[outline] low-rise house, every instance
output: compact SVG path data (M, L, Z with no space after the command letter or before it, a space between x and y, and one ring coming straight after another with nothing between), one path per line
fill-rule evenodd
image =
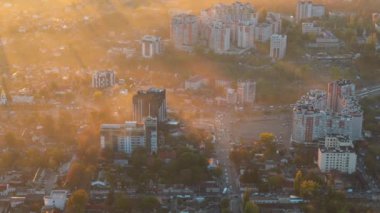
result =
M44 199L44 207L48 209L56 208L60 210L64 210L67 201L68 191L66 190L52 190L50 194L51 195L44 196L43 201Z
M189 79L185 81L185 89L188 90L196 90L200 89L208 84L208 80L206 78L196 75L198 76L194 76Z

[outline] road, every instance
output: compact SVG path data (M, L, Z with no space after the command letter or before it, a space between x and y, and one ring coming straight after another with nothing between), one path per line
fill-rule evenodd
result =
M380 85L378 86L374 86L369 88L365 88L360 91L359 90L356 94L356 96L360 99L370 96L373 96L380 95Z
M216 158L222 166L223 170L223 181L222 179L223 188L228 190L223 194L229 195L231 201L230 203L231 211L235 213L240 212L241 208L240 189L239 176L236 171L232 163L229 158L229 153L232 146L231 142L232 142L231 132L230 127L230 122L231 118L228 113L217 112L215 118L215 128L216 144L215 148L216 154Z

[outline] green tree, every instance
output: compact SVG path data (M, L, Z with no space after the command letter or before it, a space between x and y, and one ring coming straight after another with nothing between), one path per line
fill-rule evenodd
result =
M224 198L221 200L220 207L222 212L227 212L225 213L229 212L230 204L230 200L228 198Z
M283 185L285 181L285 178L281 175L274 175L276 176L272 176L268 178L268 182L270 187L273 189L280 189Z
M78 189L80 190L76 190L71 196L68 201L67 208L68 206L68 212L71 213L84 213L85 211L85 207L88 201L89 197L86 191L82 189Z
M301 170L298 170L295 177L294 182L294 190L296 195L300 195L300 190L301 184L303 180L303 175Z
M248 202L247 202L244 208L244 213L259 213L259 211L260 211L258 206L252 202L250 201Z
M160 204L159 200L155 197L151 196L146 196L148 197L143 197L141 201L139 206L142 212L148 212L148 213L157 211L159 209L160 205Z
M135 202L129 198L123 195L117 195L116 198L114 208L118 211L129 213L135 208Z

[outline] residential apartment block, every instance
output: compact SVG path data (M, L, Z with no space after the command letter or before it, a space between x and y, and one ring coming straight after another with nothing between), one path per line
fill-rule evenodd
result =
M116 81L115 78L115 72L106 70L107 71L98 71L93 74L92 79L92 86L93 88L102 89L108 88L114 86Z
M166 121L167 117L166 98L166 89L151 88L147 90L141 90L136 93L133 97L133 119L139 123L144 122L147 117L157 118L158 123L162 123L162 122Z
M189 51L190 50L198 43L199 35L199 23L198 19L199 18L194 15L188 14L177 14L172 17L170 35L171 33L171 39L174 45L174 47L180 50L185 50Z
M163 49L162 46L161 38L157 36L147 35L145 35L142 39L141 43L142 53L142 57L145 58L152 58L156 55L157 55L161 54Z
M256 94L256 82L254 81L246 80L244 81L238 81L237 84L237 99L238 103L243 105L252 104L255 102Z
M313 22L303 22L302 25L302 33L305 34L317 34L317 36L320 32L321 34L322 28L315 23Z
M193 16L192 21L197 22L194 20L199 20L197 29L199 34L192 37L197 37L200 45L206 46L215 53L220 54L232 54L241 52L243 50L250 49L255 47L255 42L268 42L272 34L281 33L282 24L281 15L277 13L269 12L263 23L258 23L258 15L254 7L248 3L235 2L231 4L217 4L212 7L202 10L200 14L199 18ZM172 39L176 47L181 45L180 39L176 39L183 37L178 35L183 35L183 17L190 15L182 14L172 17Z
M296 143L315 143L318 139L323 138L328 134L337 134L346 136L353 140L358 140L362 138L363 112L355 96L355 85L349 81L345 80L340 80L329 83L327 93L319 90L313 90L299 100L296 104L293 111L293 118L292 141Z
M158 149L158 141L157 118L147 117L144 121L144 123L139 123L135 121L128 121L123 124L105 124L101 125L100 136L100 144L102 149L108 149L115 152L122 152L128 154L130 154L139 147L147 148L150 153L157 153Z
M274 60L282 59L285 57L287 44L287 37L286 35L282 35L274 34L271 36L270 47L270 57Z
M296 12L296 21L299 22L303 20L315 17L323 17L325 14L325 6L323 5L313 4L313 2L308 0L301 0L297 3Z
M223 22L219 21L215 21L210 25L211 30L209 35L208 42L210 50L214 51L215 53L222 54L229 50L231 47L231 29L224 24Z
M338 135L328 135L324 138L323 145L319 146L318 153L318 166L322 173L323 172L338 171L344 173L351 174L356 171L357 155L354 150L353 144L350 138L346 136Z

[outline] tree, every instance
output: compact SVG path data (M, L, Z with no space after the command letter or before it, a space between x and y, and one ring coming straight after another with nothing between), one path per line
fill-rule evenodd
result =
M246 170L245 170L244 174L240 177L240 181L243 183L251 183L258 184L260 181L260 177L259 172L257 168L250 168Z
M4 140L7 148L15 148L17 140L16 137L13 132L9 132L4 135Z
M89 198L87 193L85 190L81 189L79 189L72 194L68 201L67 208L68 206L68 212L71 213L84 213L85 211L85 206L87 203Z
M244 213L259 213L259 207L255 204L253 202L249 201L250 202L247 202L244 209Z
M221 200L220 207L222 212L229 212L230 204L230 200L228 198L224 198Z
M218 178L220 178L222 176L223 172L222 168L220 167L218 167L212 170L211 171L212 176Z
M139 205L142 212L153 212L159 209L160 205L160 204L159 200L155 197L151 196L149 196L142 198L142 200L140 201L140 205Z
M250 200L250 193L251 195L250 191L245 191L245 193L243 195L243 204L244 208L246 205Z
M333 80L337 80L341 78L341 72L339 68L335 66L334 66L330 68L331 77Z
M260 144L265 147L265 152L264 154L267 159L272 157L276 152L276 148L274 142L275 137L273 133L265 132L264 132L260 134Z
M103 92L101 91L95 91L93 95L94 99L97 101L101 100L103 96Z
M320 187L320 185L316 182L312 180L306 180L301 183L300 192L301 196L307 198L311 198L315 196Z
M260 134L260 142L265 143L263 144L274 142L274 138L275 138L273 133L265 132L264 132Z
M275 175L277 176L272 176L268 178L268 182L270 187L273 189L280 189L284 183L285 182L285 178L281 175Z
M295 177L294 182L294 190L296 195L299 195L300 194L300 190L301 184L303 180L303 175L301 170L298 170Z
M117 195L116 197L115 206L114 206L116 210L118 210L122 212L126 212L127 213L132 212L132 211L135 207L135 202L129 198L123 195Z
M95 167L91 165L87 165L87 166L80 162L76 161L77 162L73 162L70 168L66 177L66 182L68 186L69 187L73 189L79 188L83 188L88 187L95 170Z

